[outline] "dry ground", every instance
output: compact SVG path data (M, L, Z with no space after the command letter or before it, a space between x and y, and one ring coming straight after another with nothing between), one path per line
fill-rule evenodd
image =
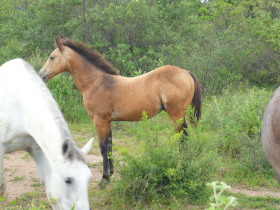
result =
M40 180L38 175L38 171L32 158L24 152L16 152L14 153L5 155L5 159L4 163L6 188L5 197L8 200L14 200L18 196L20 196L26 193L33 192L37 190L44 191L44 187L40 184ZM87 161L91 169L93 176L93 182L91 183L92 187L96 187L100 179L102 170L102 159L101 155L88 154ZM266 188L256 189L247 189L241 186L237 186L233 188L232 187L231 192L236 193L240 193L244 194L248 196L257 196L261 197L270 196L280 198L280 192L272 191Z
M21 152L13 152L15 153L5 155L4 166L5 170L4 174L6 186L5 197L9 200L14 200L18 196L20 196L26 193L31 192L39 188L44 190L43 186L40 183L39 175L36 167L35 163L31 157L25 152L19 151ZM93 175L93 180L92 185L97 185L97 183L101 177L101 170L102 170L101 166L102 156L98 155L89 154L87 157L87 161L89 165L93 165L93 167L90 167Z

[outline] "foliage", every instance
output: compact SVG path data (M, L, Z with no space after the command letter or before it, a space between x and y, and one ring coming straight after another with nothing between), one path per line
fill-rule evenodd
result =
M208 183L207 182L207 186L211 187L213 190L213 196L210 197L210 201L214 201L214 203L210 203L210 207L206 210L225 210L232 206L236 206L238 204L235 197L231 196L228 197L224 195L223 194L224 191L231 188L230 186L223 182L215 181L214 182Z
M247 185L255 181L265 183L266 181L265 174L273 174L271 167L264 155L264 154L261 142L261 129L263 113L270 97L271 92L264 89L248 88L246 86L238 90L225 90L221 96L210 96L204 104L202 124L204 125L204 129L209 131L216 132L214 140L216 142L219 154L223 156L231 161L230 167L225 165L223 170L221 168L221 176L226 177L230 181L241 182Z
M46 210L46 207L43 205L38 206L33 204L32 203L29 210Z
M219 134L221 137L221 143L219 146L221 154L227 154L233 157L236 157L242 153L241 149L245 142L249 140L252 141L252 140L260 137L260 129L262 120L263 112L267 104L269 98L269 94L265 94L266 90L249 89L247 90L230 92L226 91L224 92L223 97L218 96L214 96L210 97L207 104L206 103L207 108L204 108L208 111L204 115L203 121L207 126L210 129L220 130ZM245 87L241 89L247 89Z
M0 44L0 64L15 57L21 57L31 61L34 55L46 56L53 50L53 39L61 35L82 41L94 47L102 53L127 76L134 76L144 73L164 64L176 65L191 71L200 79L205 93L219 93L225 87L243 82L260 86L275 84L279 83L279 15L279 4L273 0L244 0L240 1L230 0L210 0L206 1L190 0L167 1L135 0L124 0L120 1L108 0L89 1L79 0L58 1L52 0L30 0L26 1L14 0L4 0L0 10L1 25L0 30L1 39Z
M175 197L178 199L187 198L188 202L204 201L208 194L206 187L206 183L210 178L216 167L215 163L212 162L213 158L216 158L214 150L204 138L195 135L195 129L191 133L192 138L185 139L180 134L176 134L168 138L158 138L153 135L156 132L151 130L145 117L142 123L144 131L141 141L144 141L143 146L139 146L137 154L124 153L124 157L120 160L119 171L121 179L116 188L116 193L121 197L134 202L145 203L151 203L160 198L164 198L169 199Z
M70 122L84 121L81 119L87 119L88 117L85 109L82 104L82 97L78 90L77 89L73 79L69 74L61 74L63 75L59 75L48 83L48 86L51 90L56 100L60 106L60 108L64 115L66 119Z

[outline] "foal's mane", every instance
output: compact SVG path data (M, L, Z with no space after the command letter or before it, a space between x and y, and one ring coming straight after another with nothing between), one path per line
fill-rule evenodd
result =
M102 54L90 47L80 42L76 42L70 39L66 38L61 38L60 40L63 45L68 47L75 51L83 57L92 64L99 68L101 70L109 74L118 75L120 75L120 73L113 65L109 63L109 61L104 58Z

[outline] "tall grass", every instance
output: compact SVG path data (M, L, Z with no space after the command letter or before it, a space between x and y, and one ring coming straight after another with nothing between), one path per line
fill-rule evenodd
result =
M270 176L274 173L265 157L261 142L261 133L262 119L264 111L272 92L264 89L252 88L240 88L239 90L231 91L225 90L222 95L209 97L204 103L203 112L203 117L202 122L204 129L212 132L214 136L211 140L216 142L219 155L223 157L226 161L222 161L225 163L220 169L220 175L230 181L251 185L260 184L269 185L270 180L268 180L266 176Z
M48 86L53 94L56 100L59 104L60 108L68 122L84 122L90 120L90 119L87 114L85 107L83 105L83 101L82 96L78 90L72 77L69 73L64 73L62 74L57 76L51 80L48 84Z
M217 164L212 161L214 159L219 159L216 155L215 149L211 146L211 142L209 142L194 129L189 130L191 137L186 139L182 142L182 138L181 134L175 134L170 137L160 138L155 134L155 130L150 130L149 121L145 117L140 126L142 130L142 140L143 144L138 148L137 153L127 153L121 158L118 166L119 170L119 174L121 178L114 191L120 196L132 202L143 203L150 203L158 199L169 200L173 198L182 199L186 199L190 202L201 202L206 200L209 196L209 192L206 188L206 184L210 179L212 173L216 170Z

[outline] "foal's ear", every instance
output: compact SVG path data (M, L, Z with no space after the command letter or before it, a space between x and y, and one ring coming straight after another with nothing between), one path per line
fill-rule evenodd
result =
M55 39L57 48L59 48L60 51L63 51L63 45L60 40L59 41L56 37Z
M73 144L70 140L67 140L63 143L62 148L62 153L64 157L68 159L72 159L74 155Z

